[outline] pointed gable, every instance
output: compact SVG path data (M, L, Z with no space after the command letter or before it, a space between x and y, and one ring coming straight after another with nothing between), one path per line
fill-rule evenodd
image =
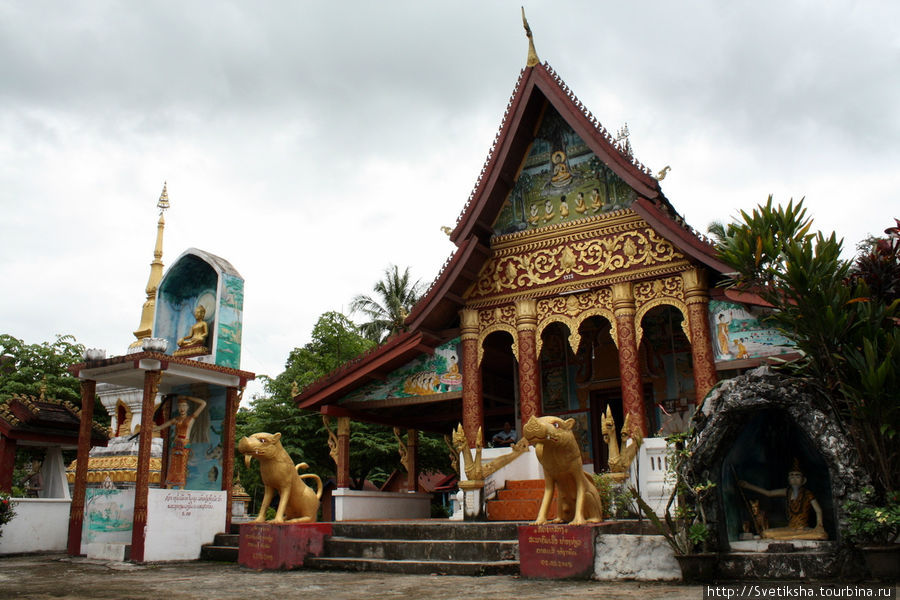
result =
M649 169L629 156L546 63L524 68L520 75L487 158L450 238L457 247L419 303L414 307L406 322L410 330L317 382L295 398L298 407L379 422L379 418L362 407L374 408L375 398L360 401L372 379L383 381L389 373L459 335L459 311L470 302L487 306L494 291L479 285L501 270L503 245L517 243L516 236L533 234L550 238L563 228L567 235L594 235L640 228L644 246L653 248L655 261L670 263L659 271L676 272L691 262L700 262L721 273L726 267L716 259L713 246L685 224L662 193ZM394 400L394 422L404 419L401 405L412 411L418 410L411 398ZM406 413L407 418L418 420L413 411ZM627 239L623 251L629 252Z

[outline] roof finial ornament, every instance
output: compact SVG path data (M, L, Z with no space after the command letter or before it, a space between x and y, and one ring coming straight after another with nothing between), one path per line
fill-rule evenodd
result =
M167 182L164 181L164 186L158 201L157 206L160 209L161 213L168 209L170 207L169 200L167 193Z
M532 32L525 16L524 7L521 7L523 23L524 28L529 42L528 53L526 64L527 67L533 67L539 64L540 60L537 56L533 40Z

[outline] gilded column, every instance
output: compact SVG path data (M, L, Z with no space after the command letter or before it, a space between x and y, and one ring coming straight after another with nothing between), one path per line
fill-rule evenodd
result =
M682 273L684 288L685 301L688 309L688 323L691 334L691 345L696 403L701 404L708 393L717 382L717 375L712 348L711 336L708 313L709 297L705 271L696 268Z
M139 437L138 456L135 491L133 525L131 549L131 560L138 562L144 562L145 546L145 530L147 522L147 514L149 487L149 476L153 427L152 416L154 412L154 403L161 375L161 371L145 371L142 405L142 421Z
M223 422L222 442L223 448L228 449L223 454L223 467L222 488L226 493L226 532L230 531L232 516L232 493L234 470L234 458L236 418L236 414L238 407L239 389L230 386L226 391L225 418Z
M460 312L461 326L461 343L463 386L462 394L463 408L463 427L470 447L475 447L479 431L483 429L484 419L484 410L482 396L482 380L478 357L479 351L478 343L479 325L477 311L463 308ZM483 443L483 439L477 441Z
M541 416L540 373L536 348L537 304L534 299L516 300L516 322L519 368L519 397L521 422L523 426L532 416L536 417Z
M86 482L91 442L92 425L96 388L96 382L92 380L84 380L80 382L81 388L81 400L82 406L80 416L79 438L76 461L75 483L70 508L67 551L70 556L80 556L86 487Z
M415 492L419 491L418 486L418 432L414 429L409 429L407 433L407 439L406 444L407 448L406 461L406 465L408 476L407 490L410 492Z
M345 416L337 417L337 439L338 443L337 450L336 478L337 488L350 489L350 418Z
M643 396L643 388L640 372L639 358L636 341L635 322L635 302L631 282L613 283L612 290L613 308L616 321L623 409L624 414L632 414L632 424L640 424L641 430L644 436L648 436L648 427Z

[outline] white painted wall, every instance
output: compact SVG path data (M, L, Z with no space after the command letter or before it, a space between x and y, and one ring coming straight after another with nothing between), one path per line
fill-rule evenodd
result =
M147 524L145 532L145 553L144 560L148 562L158 561L195 560L199 558L202 545L213 541L215 534L225 531L227 493L223 491L210 491L149 489Z
M430 518L430 512L431 494L422 493L386 492L360 490L337 489L332 492L334 503L334 521L368 520L373 519L423 519Z
M14 499L16 515L13 520L3 526L0 538L0 554L52 551L65 551L67 547L68 521L71 500L64 498L24 498Z
M666 481L667 459L668 451L665 438L645 438L638 454L637 460L632 463L631 482L638 482L638 488L642 497L657 514L662 515L671 492L674 482Z

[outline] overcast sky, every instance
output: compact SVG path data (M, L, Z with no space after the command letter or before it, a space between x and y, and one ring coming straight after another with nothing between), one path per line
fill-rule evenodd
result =
M453 249L440 226L453 226L478 176L527 53L518 2L315 2L299 1L229 2L0 1L0 330L35 344L67 332L88 346L123 354L138 327L156 232L156 203L165 180L170 198L163 259L167 266L189 246L203 249L229 260L245 279L242 369L277 376L292 348L305 344L319 314L346 310L354 294L367 293L389 263L410 266L414 276L430 284ZM849 249L869 234L880 234L900 211L900 2L672 2L557 1L524 3L541 60L547 61L609 131L628 123L635 157L655 171L672 166L661 188L678 211L697 229L755 206L772 193L779 202L804 197L818 229L838 232Z

